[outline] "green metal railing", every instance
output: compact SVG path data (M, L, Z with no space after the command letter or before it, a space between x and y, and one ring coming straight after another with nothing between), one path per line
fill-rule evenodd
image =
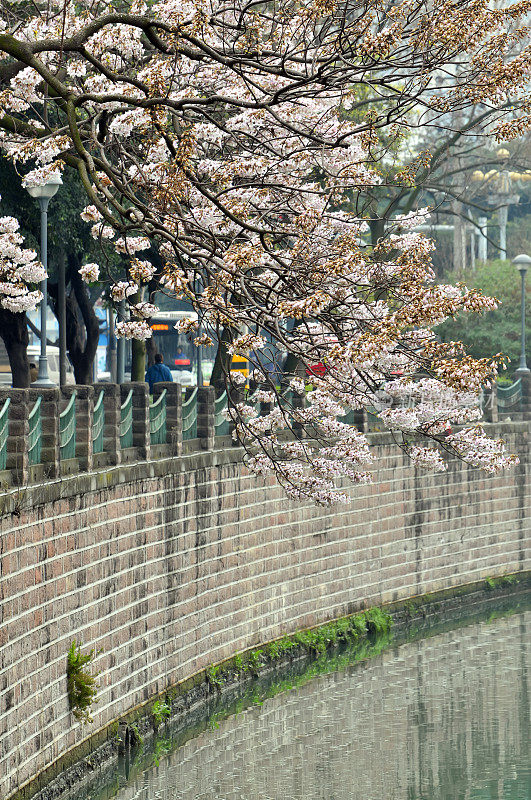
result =
M221 396L215 400L215 405L214 409L215 417L215 436L222 436L229 435L230 429L229 421L225 415L226 410L228 406L228 398L225 390Z
M61 460L74 458L76 449L76 392L74 391L64 411L59 416L60 456Z
M92 431L92 439L93 453L95 454L103 452L104 446L104 425L105 421L104 400L104 391L102 390L99 395L96 403L94 407Z
M522 399L522 383L520 378L514 383L507 387L497 386L497 402L498 410L503 412L511 410L516 411L520 410Z
M252 394L248 393L245 402L246 405L254 407L258 415L260 416L262 408L261 402L257 400L256 395L258 390L255 390Z
M352 409L343 415L338 417L338 420L343 423L348 424L352 426L355 424L355 411Z
M0 413L0 470L4 470L6 468L7 458L7 443L9 428L9 412L10 398L7 398Z
M42 399L40 396L29 414L29 428L28 445L29 465L38 464L41 462L42 440L42 424L41 403Z
M192 391L187 401L183 403L182 410L182 437L183 441L197 438L197 388Z
M166 444L166 422L167 418L166 399L167 390L165 388L158 399L149 406L150 432L150 440L152 445Z
M120 446L122 449L132 447L133 445L133 406L132 401L133 393L131 389L122 405L121 403L120 434Z

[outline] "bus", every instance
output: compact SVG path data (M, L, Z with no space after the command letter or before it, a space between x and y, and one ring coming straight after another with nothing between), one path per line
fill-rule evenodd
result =
M176 311L162 311L153 316L150 320L156 351L162 354L165 364L169 367L174 381L186 386L197 386L198 365L199 357L201 358L201 369L204 383L208 384L213 368L216 352L216 347L198 347L193 343L197 332L182 333L175 329L176 323L184 319L198 320L197 313L184 310Z
M179 321L185 319L198 320L197 312L182 310L176 311L162 311L153 316L150 320L156 351L163 355L164 362L170 369L174 381L187 386L197 385L198 357L201 357L201 370L204 384L208 386L213 368L217 349L216 344L210 347L203 346L198 348L193 342L197 332L181 333L175 329L175 324ZM249 360L244 356L235 355L232 360L231 369L235 371L240 371L247 377L249 373Z

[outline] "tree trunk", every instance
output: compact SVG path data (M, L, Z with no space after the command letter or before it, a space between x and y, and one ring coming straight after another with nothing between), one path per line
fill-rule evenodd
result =
M146 344L144 340L131 339L132 351L131 376L131 381L136 381L143 382L145 379L145 373L146 369L145 365L146 359Z
M30 373L27 355L27 348L29 341L26 313L13 313L4 309L0 309L0 335L4 342L10 363L12 378L12 384L14 388L28 388L30 384Z
M70 291L66 297L66 335L68 354L74 370L75 380L77 384L89 385L93 383L93 367L99 340L99 321L96 315L87 287L80 277L78 270L81 262L76 256L68 256L66 282L70 284ZM54 313L57 313L57 284L49 285L49 292L54 304Z
M231 339L231 332L234 333L235 329L226 326L222 331L219 342L215 360L210 380L210 385L215 387L217 393L221 393L225 388L225 377L230 370L230 366L232 358L227 350L227 346Z
M140 340L132 339L131 344L132 348L131 353L132 357L131 366L131 381L136 381L143 382L145 379L146 363L146 345L145 340ZM138 304L142 302L143 296L143 290L141 287L139 290L132 298L133 303Z
M375 217L369 220L369 224L371 237L371 243L373 247L378 243L379 239L383 238L385 231L385 224L382 218Z
M155 357L157 350L155 343L154 336L145 341L146 348L147 364L148 367L153 365L155 362Z
M147 367L152 366L155 362L155 357L157 350L154 337L152 337L145 340L145 348L147 363ZM148 284L147 289L147 293L149 301L155 303L156 301L156 294L158 286L158 282L153 278Z

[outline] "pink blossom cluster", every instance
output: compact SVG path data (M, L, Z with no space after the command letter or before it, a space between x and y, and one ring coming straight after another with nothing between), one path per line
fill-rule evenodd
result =
M116 322L115 331L117 337L120 338L144 340L152 337L152 329L146 321L129 320Z
M158 313L160 309L155 305L146 301L142 301L131 305L130 310L131 314L136 317L142 319L148 319Z
M138 292L139 288L138 284L128 281L120 281L111 285L110 290L111 298L116 302L122 301Z
M449 436L447 441L464 461L474 467L480 468L489 473L495 473L519 463L518 457L508 453L502 440L494 440L486 435L480 424L473 427L464 428Z
M98 264L94 263L89 263L84 265L79 269L79 273L84 281L87 283L97 282L99 278L100 273L100 269Z
M38 260L34 250L22 247L24 240L19 231L19 221L9 216L2 216L0 220L0 306L13 313L23 313L30 310L34 310L42 298L42 293L32 286L41 282L47 277L44 269Z
M409 448L414 465L439 469L441 448L487 469L513 462L476 432L448 435L448 426L477 420L477 391L494 379L503 359L472 359L457 344L440 343L432 329L451 315L493 310L497 302L465 287L438 284L430 261L435 243L417 230L431 211L425 207L381 221L365 200L381 190L393 145L400 145L391 128L410 130L423 122L411 116L413 108L434 122L483 104L503 104L510 98L512 115L525 87L528 55L515 54L525 39L525 2L506 9L482 0L443 5L437 11L403 0L389 7L378 0L342 4L312 0L263 4L221 0L133 0L123 6L99 2L69 4L38 1L17 13L13 3L0 12L0 52L5 68L0 117L0 144L17 166L32 165L23 185L40 185L68 165L77 168L88 198L81 215L94 239L129 259L128 272L102 275L97 264L85 264L79 271L85 281L108 280L111 301L129 306L116 326L116 335L144 340L153 334L146 320L158 311L152 296L142 299L146 286L192 304L195 315L175 326L182 334L195 332L200 317L205 326L194 343L210 345L222 331L228 332L227 354L248 357L250 378L260 385L253 399L229 407L236 437L248 449L250 469L276 474L290 496L326 504L346 498L340 483L369 481L369 440L345 419L351 410L371 410L386 430L426 436L431 446ZM33 285L45 276L33 253L24 249L14 220L0 219L0 305L18 312L35 306L41 297ZM265 367L269 342L288 357L291 395ZM224 358L228 389L244 390L245 382L231 366ZM417 176L403 168L387 181L413 186ZM367 231L381 222L383 234L371 242ZM134 254L149 250L157 253L153 263Z

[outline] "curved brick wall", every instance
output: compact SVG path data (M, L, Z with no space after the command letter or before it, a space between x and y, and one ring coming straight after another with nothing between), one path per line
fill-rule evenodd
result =
M122 466L23 489L1 496L0 573L0 797L5 799L64 754L132 708L204 667L260 642L354 611L362 605L373 605L530 568L530 491L527 423L504 424L502 432L523 462L513 471L493 478L454 462L444 474L418 476L384 434L373 435L378 458L375 484L353 490L353 505L332 511L289 504L278 488L250 478L240 464L238 450L221 450ZM66 654L72 639L102 651L97 658L101 687L92 725L81 727L69 712L66 691Z

